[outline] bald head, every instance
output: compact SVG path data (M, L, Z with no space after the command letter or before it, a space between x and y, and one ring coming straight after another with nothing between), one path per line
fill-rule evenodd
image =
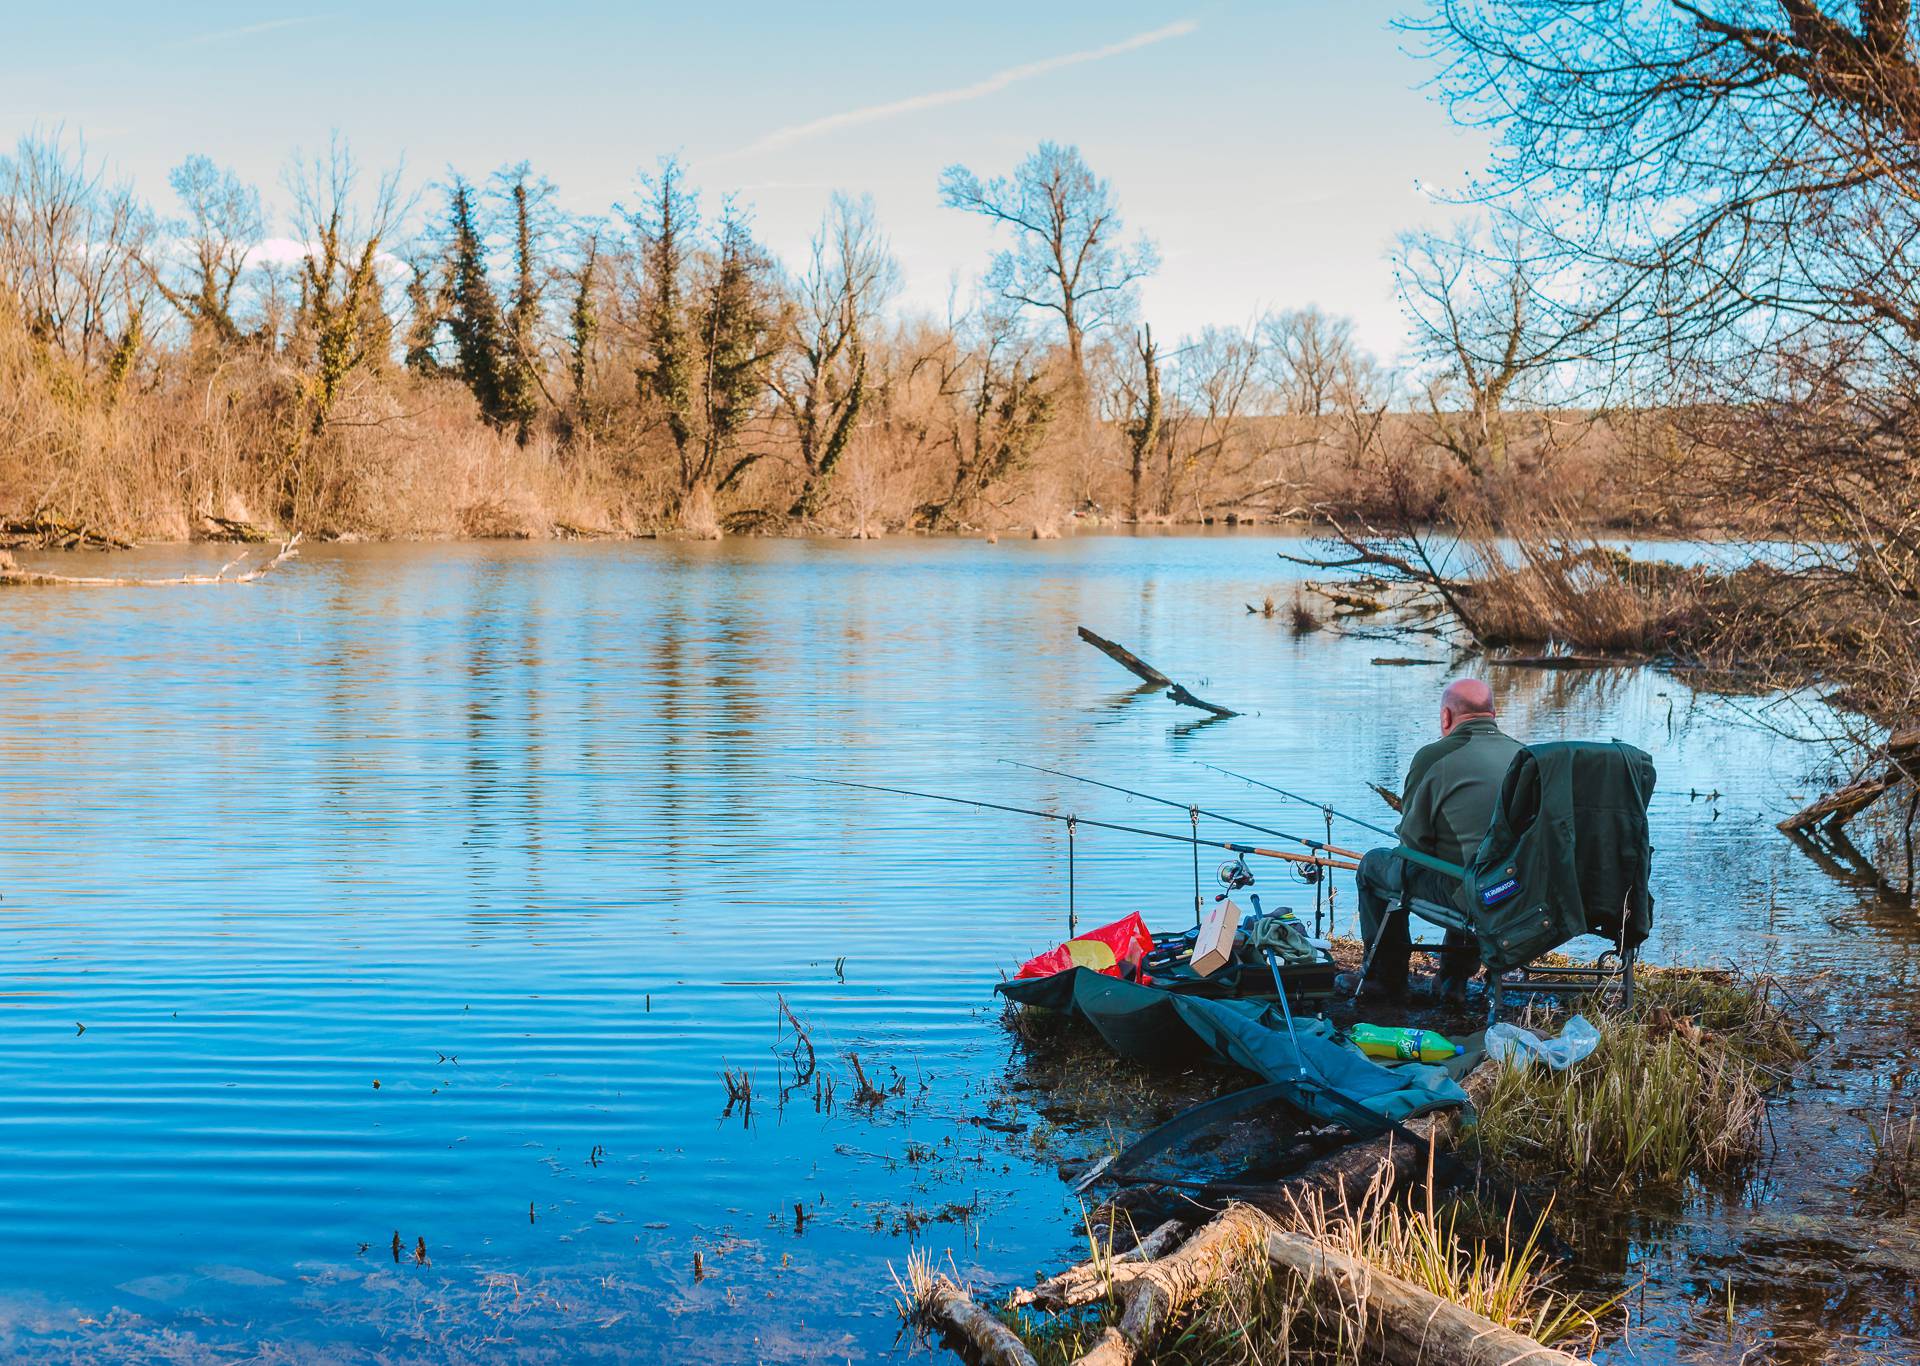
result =
M1490 688L1484 681L1476 678L1462 678L1450 683L1443 692L1441 703L1441 729L1443 736L1449 734L1460 722L1475 718L1492 718L1495 714L1495 705Z

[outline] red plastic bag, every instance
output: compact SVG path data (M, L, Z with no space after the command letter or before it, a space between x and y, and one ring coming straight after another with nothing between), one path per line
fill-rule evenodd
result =
M1125 976L1129 966L1136 970L1141 960L1153 947L1152 936L1139 913L1133 913L1120 920L1085 933L1027 961L1016 974L1017 978L1042 977L1083 966L1106 975Z

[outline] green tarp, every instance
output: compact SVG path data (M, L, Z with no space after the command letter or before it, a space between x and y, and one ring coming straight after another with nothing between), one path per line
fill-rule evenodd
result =
M1470 1105L1465 1091L1444 1066L1409 1063L1385 1067L1345 1040L1324 1019L1295 1017L1298 1054L1278 1005L1248 1000L1221 1000L1174 994L1080 968L1050 976L1001 982L995 989L1017 1003L1073 1013L1085 1019L1117 1054L1149 1065L1186 1065L1204 1051L1276 1084L1300 1080L1303 1057L1309 1086L1290 1099L1325 1122L1349 1124L1352 1116L1341 1105L1328 1103L1318 1089L1325 1087L1385 1122L1401 1121L1440 1107Z

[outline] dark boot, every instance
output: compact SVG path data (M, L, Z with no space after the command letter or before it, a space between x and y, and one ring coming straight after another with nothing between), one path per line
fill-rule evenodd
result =
M1408 990L1404 981L1395 982L1373 977L1362 979L1358 973L1339 973L1334 980L1335 993L1351 998L1388 1003L1405 1002Z

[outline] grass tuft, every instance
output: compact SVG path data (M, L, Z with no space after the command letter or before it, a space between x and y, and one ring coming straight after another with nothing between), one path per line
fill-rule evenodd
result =
M1870 1165L1857 1190L1862 1206L1871 1213L1904 1216L1920 1208L1920 1110L1898 1117L1890 1100L1882 1116L1867 1122L1872 1152Z
M1517 1063L1501 1069L1480 1110L1475 1142L1481 1154L1529 1175L1553 1177L1596 1188L1616 1189L1645 1182L1677 1184L1694 1175L1731 1170L1759 1153L1765 1114L1765 1091L1806 1053L1768 978L1751 983L1723 974L1676 970L1644 970L1633 1009L1599 1014L1600 1041L1593 1055L1563 1073ZM1552 1025L1552 1017L1534 1016L1535 1023Z

